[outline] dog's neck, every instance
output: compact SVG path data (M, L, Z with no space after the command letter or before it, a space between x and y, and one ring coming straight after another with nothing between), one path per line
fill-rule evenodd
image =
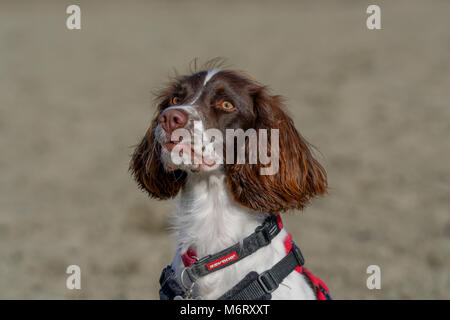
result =
M174 213L173 225L177 240L177 248L180 253L184 253L189 248L195 251L200 258L208 254L212 254L224 249L240 241L253 232L257 226L261 224L265 217L264 213L253 211L235 202L226 182L226 176L223 172L215 171L214 172L192 173L188 175L186 184L183 188L179 197L178 208Z

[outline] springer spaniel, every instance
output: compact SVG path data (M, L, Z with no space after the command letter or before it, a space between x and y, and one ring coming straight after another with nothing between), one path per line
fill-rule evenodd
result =
M178 207L174 215L173 223L176 237L176 254L171 266L180 285L184 270L190 258L196 259L210 255L243 241L249 235L270 215L278 217L279 233L266 245L245 258L198 279L193 286L192 298L217 299L233 287L253 270L260 274L272 267L284 257L292 246L290 235L282 225L278 214L290 209L303 209L313 197L327 193L327 178L325 170L313 156L308 143L297 131L292 120L284 111L283 100L280 96L271 95L267 88L240 72L220 69L207 69L200 72L176 78L167 88L161 91L157 98L158 106L157 114L132 157L130 168L138 185L154 198L163 199L178 198ZM216 148L208 153L202 143L225 142L212 139L204 133L209 129L213 129L215 134L225 136L230 128L242 132L265 129L267 133L257 139L278 137L278 141L271 139L267 144L272 162L267 173L261 172L270 165L260 159L252 163L238 160L236 154L240 146ZM320 293L310 274L303 272L291 272L271 294L271 299L316 299ZM200 138L200 147L194 145L190 139L178 133L180 129L191 134ZM249 145L250 135L244 136L245 161L250 157ZM174 156L182 157L175 161ZM194 161L185 161L186 157Z

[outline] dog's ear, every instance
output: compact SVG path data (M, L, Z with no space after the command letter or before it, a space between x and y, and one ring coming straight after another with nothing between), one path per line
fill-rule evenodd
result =
M225 165L227 180L236 201L253 210L277 213L292 209L303 209L313 197L327 193L327 176L324 169L311 153L311 146L297 131L291 118L284 112L281 97L269 95L264 87L259 86L253 93L254 108L257 115L256 124L256 129L267 129L268 147L270 151L271 129L278 129L279 137L279 164L277 173L266 175L261 174L262 164Z
M175 197L185 182L186 178L186 174L184 171L178 170L168 172L165 170L161 161L161 145L155 141L154 132L158 123L156 117L152 123L146 134L133 153L129 168L140 188L147 191L150 196L161 200Z

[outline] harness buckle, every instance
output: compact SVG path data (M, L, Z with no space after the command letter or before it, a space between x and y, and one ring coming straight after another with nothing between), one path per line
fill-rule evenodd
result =
M269 244L274 236L279 230L278 231L278 227L275 216L269 216L262 225L260 225L255 229L255 233L260 236L257 237L258 244L261 246L265 246Z
M269 244L270 242L270 235L266 227L264 226L258 226L255 230L255 232L257 235L256 239L258 244L261 246L265 246Z
M266 293L271 293L277 289L279 285L275 279L269 269L265 271L259 275L258 276L258 281Z
M294 255L300 266L303 266L305 262L305 260L299 248L294 244L293 243L292 251Z

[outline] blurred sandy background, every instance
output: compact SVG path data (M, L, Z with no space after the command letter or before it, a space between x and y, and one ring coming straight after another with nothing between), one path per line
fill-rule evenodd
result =
M159 272L172 259L174 242L167 231L170 204L150 200L138 190L126 169L133 147L145 132L153 113L151 91L165 82L173 67L184 73L193 57L203 61L218 56L226 57L232 66L246 71L287 98L299 131L320 149L331 187L330 196L316 201L307 210L284 216L285 223L304 252L308 267L328 284L334 297L339 299L450 298L450 1L389 1L281 2L242 1L212 2L166 1L162 2L42 1L1 2L0 11L0 298L50 299L84 298L157 299ZM382 11L382 31L369 31L365 25L367 5L378 3ZM81 5L82 28L79 32L66 30L66 7L71 4ZM82 273L82 290L66 290L66 267L71 264L80 265ZM366 267L372 264L380 265L382 274L382 290L368 290L366 286Z

